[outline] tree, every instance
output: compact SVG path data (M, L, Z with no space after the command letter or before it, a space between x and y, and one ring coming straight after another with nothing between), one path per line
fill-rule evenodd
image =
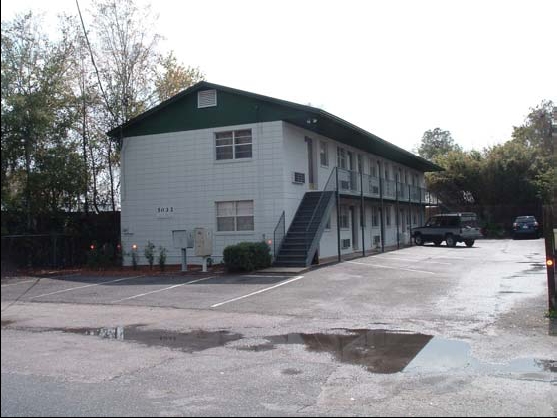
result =
M436 157L436 163L440 165L446 170L439 172L426 173L426 182L430 191L434 192L442 201L449 205L466 205L483 203L484 196L482 175L483 157L478 151L465 152L458 150L454 150Z
M11 22L3 22L1 40L2 50L2 118L2 204L10 203L21 204L26 214L28 231L32 228L32 202L35 191L32 187L31 177L37 162L37 155L66 137L75 117L70 79L74 45L68 37L67 22L62 22L61 37L57 42L51 42L39 29L41 21L31 13L18 16Z
M183 90L204 79L204 75L198 68L186 67L183 65L179 64L173 52L159 58L159 70L155 78L155 84L157 99L161 102L168 99Z
M550 202L557 180L557 173L556 162L554 159L553 152L555 145L555 139L552 135L552 121L554 106L553 101L542 101L539 105L531 109L524 123L518 127L514 127L512 135L512 142L521 145L524 149L529 151L531 160L531 182L536 190L536 197L545 202Z
M34 191L32 204L34 213L55 213L59 211L65 211L70 212L79 209L81 203L80 198L85 192L87 180L86 165L74 146L59 144L40 153L37 157L31 179Z
M92 44L93 54L99 70L99 88L103 86L102 99L103 107L96 126L106 132L122 124L153 106L203 78L199 69L187 67L179 63L172 52L162 58L158 48L162 36L152 30L156 25L157 18L151 11L150 5L138 7L134 0L97 0L94 4L94 18L92 30ZM117 171L120 163L119 148L110 137L103 136L104 143L103 147L108 176L111 210L116 210L116 199L118 194L119 184Z
M435 129L424 132L418 151L418 155L429 160L433 161L439 156L445 155L452 151L462 151L461 147L457 144L456 144L449 131L442 130L439 128L435 128Z

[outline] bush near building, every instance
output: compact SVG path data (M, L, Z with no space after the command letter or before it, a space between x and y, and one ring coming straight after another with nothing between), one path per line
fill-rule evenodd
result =
M235 245L231 245L226 247L223 252L223 260L228 271L251 271L269 267L272 260L269 246L264 242L242 242Z

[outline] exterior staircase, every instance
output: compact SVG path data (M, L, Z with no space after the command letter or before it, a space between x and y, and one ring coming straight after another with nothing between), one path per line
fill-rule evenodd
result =
M310 265L316 253L323 232L335 201L335 191L314 191L312 192L306 192L299 206L286 235L283 240L279 250L276 255L274 265L284 267L306 267Z

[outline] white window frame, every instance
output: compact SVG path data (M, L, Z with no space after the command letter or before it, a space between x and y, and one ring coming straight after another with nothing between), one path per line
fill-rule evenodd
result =
M341 147L337 147L337 166L338 168L346 170L347 168L347 154L345 149Z
M254 200L241 200L237 201L215 201L216 232L241 232L251 232L255 231L254 208ZM234 229L223 230L219 229L219 218L234 218ZM219 204L226 204L234 203L234 214L226 215L219 215ZM252 217L252 229L238 229L238 218L249 218ZM244 203L247 202L251 202L251 208L250 213L239 213L239 203Z
M372 227L379 227L379 208L375 206L373 206L372 209Z
M328 148L328 144L326 141L320 140L320 165L324 167L328 167L329 165Z
M340 229L349 229L350 227L350 221L349 206L345 205L340 205L340 215L339 219L340 225Z
M248 160L253 158L253 134L251 128L243 129L215 132L214 135L215 157L215 161L222 162L220 161L243 160ZM232 138L232 143L224 145L217 145L218 138L216 137L220 134L227 134L231 132ZM218 158L218 154L217 150L220 148L226 148L231 146L232 152L232 158ZM237 157L237 147L245 146L250 145L250 156L242 157ZM237 143L237 140L247 138L246 136L238 136L238 132L249 131L250 133L250 143Z

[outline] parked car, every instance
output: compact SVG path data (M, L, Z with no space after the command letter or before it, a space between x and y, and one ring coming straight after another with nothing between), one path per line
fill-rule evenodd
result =
M438 247L444 240L448 247L454 247L459 242L464 242L467 247L472 247L476 239L482 237L478 223L476 214L471 212L465 212L461 213L453 213L437 215L430 218L424 226L413 229L412 234L416 245L422 245L427 242L432 242Z
M519 216L513 221L512 234L513 240L521 236L532 236L538 239L541 235L541 231L540 226L535 217L536 216Z

